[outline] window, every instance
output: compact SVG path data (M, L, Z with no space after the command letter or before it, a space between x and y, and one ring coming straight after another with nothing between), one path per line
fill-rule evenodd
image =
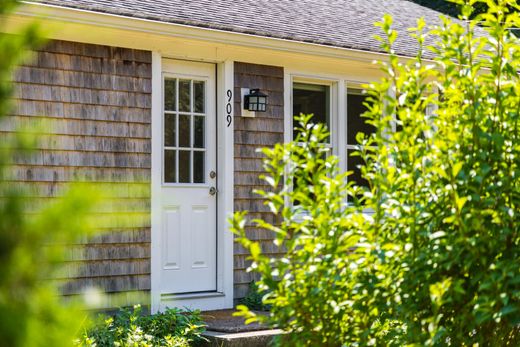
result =
M325 123L330 129L330 87L325 85L302 83L295 82L293 85L293 115L308 114L313 114L313 121L316 123ZM293 138L297 137L295 133Z
M311 83L293 82L292 99L293 128L292 137L293 141L299 133L294 129L299 123L293 118L302 114L306 115L310 114L314 115L310 121L314 124L325 124L329 132L331 132L331 85ZM332 149L331 137L329 136L322 145L329 150L324 155L328 155L331 153ZM295 206L300 204L297 200L294 203ZM295 186L296 181L292 182ZM323 156L323 153L318 154Z
M361 132L367 135L371 134L376 130L373 126L367 123L367 119L361 116L367 109L364 103L366 100L367 96L363 94L361 89L349 88L347 91L347 164L347 170L353 171L353 175L349 176L349 180L353 180L358 186L367 186L368 182L361 177L361 170L357 167L363 164L362 158L359 156L353 156L352 153L359 149L359 144L356 140L356 135Z
M189 79L164 78L164 170L163 177L164 183L205 183L206 142L205 137L206 122L205 99L206 82Z
M331 121L330 106L331 102L330 93L330 86L317 84L295 82L293 85L293 117L302 114L313 114L312 122L315 124L321 123L325 124L330 132L331 130ZM327 147L331 148L330 136L326 144ZM297 137L297 132L293 130L293 139ZM293 128L298 124L293 118Z

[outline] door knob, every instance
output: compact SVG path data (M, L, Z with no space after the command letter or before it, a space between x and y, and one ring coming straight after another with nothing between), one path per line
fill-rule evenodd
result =
M211 195L215 195L218 191L215 187L211 187L209 190L209 194Z

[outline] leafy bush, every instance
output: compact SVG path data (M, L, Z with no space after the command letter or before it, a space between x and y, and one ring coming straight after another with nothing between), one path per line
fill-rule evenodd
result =
M283 338L288 345L296 345L303 340L309 345L331 345L341 342L349 329L355 328L347 319L354 316L354 307L345 304L351 297L352 287L356 285L347 255L360 239L356 226L364 221L362 213L355 214L355 207L345 206L350 184L346 183L346 174L337 171L337 157L324 155L328 149L320 145L328 136L322 124L314 126L309 124L310 117L304 117L294 143L276 145L273 149L263 149L268 158L264 164L269 175L265 178L275 192L258 192L265 197L272 211L283 216L281 225L272 225L261 220L254 221L258 226L275 232L275 244L286 251L282 258L270 258L261 254L259 243L248 240L244 232L245 212L236 213L234 221L234 229L239 235L238 240L250 251L253 261L251 269L260 273L262 278L257 282L260 290L268 291L263 303L271 306L270 317L266 318L249 311L244 305L238 307L249 321L260 320L285 329L291 333ZM290 204L284 204L287 198ZM278 188L282 182L284 187Z
M70 191L51 203L40 204L39 208L34 208L34 194L27 194L30 190L12 177L12 163L23 161L32 155L31 148L35 148L35 136L26 130L33 130L27 128L10 134L2 133L0 144L0 345L13 347L24 346L70 346L87 314L78 303L66 302L59 294L58 287L48 278L56 278L57 264L63 260L65 244L69 244L91 229L92 221L86 217L97 201L95 190L78 188ZM27 57L28 53L43 44L37 25L33 24L18 29L14 35L6 33L6 19L15 9L19 2L15 0L1 0L0 5L0 75L0 127L9 119L12 109L13 71Z
M422 20L411 30L419 45L418 56L405 63L391 49L397 37L388 15L379 25L386 35L380 39L390 61L381 65L386 77L367 87L369 96L367 119L377 130L372 136L358 134L359 154L366 164L361 170L370 187L357 187L348 182L348 173L338 172L336 157L323 155L327 149L320 145L327 136L324 126L310 124L310 117L303 117L296 142L265 149L266 182L271 186L271 191L260 191L273 212L283 216L282 225L273 225L257 219L256 224L275 233L277 243L287 254L278 260L262 254L258 243L247 239L244 230L245 213L236 213L233 225L241 243L250 251L253 262L251 270L261 274L259 289L269 291L263 302L273 306L269 317L258 317L241 306L241 313L250 320L265 320L288 331L281 341L293 345L349 345L520 346L520 126L520 47L518 39L506 29L520 25L519 8L515 1L486 1L489 11L475 18L483 27L477 29L474 22L454 22L444 17L441 25L424 34L425 24ZM471 17L474 1L460 2L464 19ZM422 58L425 51L431 51L433 62ZM425 48L427 36L436 42Z
M266 292L259 289L259 287L255 281L250 282L248 294L240 300L240 305L244 305L250 310L262 311L266 311L270 309L270 305L265 305L262 300Z
M119 313L113 317L100 316L97 323L82 336L77 345L82 347L91 346L101 347L105 346L138 347L158 346L177 347L186 347L203 340L201 335L204 330L204 325L200 317L199 311L182 312L180 309L168 309L164 312L153 315L142 315L141 306L137 305L132 309L121 309Z

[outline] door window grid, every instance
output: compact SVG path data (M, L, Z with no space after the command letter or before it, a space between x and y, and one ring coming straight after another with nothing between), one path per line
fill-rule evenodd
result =
M163 183L198 184L205 183L206 141L206 123L205 102L206 82L197 80L166 77L164 81L164 114L163 125L164 129L163 174Z

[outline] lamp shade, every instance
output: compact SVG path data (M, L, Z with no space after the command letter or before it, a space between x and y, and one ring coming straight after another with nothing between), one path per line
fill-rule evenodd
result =
M244 96L244 108L254 112L265 112L267 108L267 95L263 93L258 89L251 89L249 93Z

